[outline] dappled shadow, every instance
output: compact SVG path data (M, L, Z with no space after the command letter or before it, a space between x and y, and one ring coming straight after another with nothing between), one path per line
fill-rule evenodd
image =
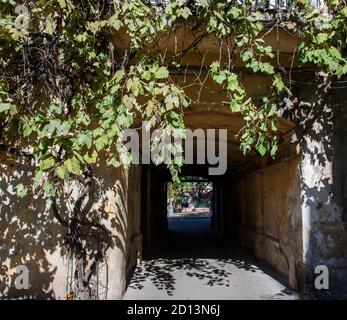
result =
M346 102L346 88L339 89L337 83L331 83L329 78L325 74L317 72L307 79L307 83L302 85L298 91L298 108L294 109L297 125L297 136L301 149L301 184L303 225L304 235L303 259L300 272L304 275L302 286L306 293L312 297L318 296L323 297L333 294L338 296L346 292L347 288L343 283L347 275L346 261L347 251L347 225L346 169L347 151L345 121L347 115ZM329 268L330 276L330 290L317 290L314 285L315 275L315 267L323 264Z
M40 192L30 193L24 198L17 197L15 188L18 184L31 185L33 174L33 164L24 159L15 159L1 153L0 208L0 299L61 299L70 292L73 281L73 269L69 270L71 260L64 245L67 229L59 224L53 217L50 207L50 202ZM109 167L93 168L96 178L92 184L92 191L85 204L87 216L90 221L105 224L112 237L112 242L126 256L127 212L127 180L125 170ZM77 181L75 186L62 197L57 200L60 214L67 220L72 206L81 185ZM18 274L15 269L21 265L27 266L29 273L29 289L17 289L14 284ZM86 239L90 246L92 258L96 245L90 237ZM107 278L103 284L107 289ZM98 275L100 279L106 275Z
M0 196L1 202L0 210L1 214L0 233L0 262L2 273L0 298L17 298L22 297L42 299L51 299L56 297L51 286L58 268L49 261L49 256L54 260L53 255L55 251L59 256L62 255L63 232L63 228L53 221L51 214L48 211L47 205L40 195L35 196L31 194L22 199L16 195L15 186L21 183L26 184L32 177L32 172L30 169L30 163L24 162L19 166L12 160L7 158L1 160L1 175L2 175ZM15 269L20 265L24 265L28 268L30 288L27 290L17 290L14 285L14 281L18 275Z
M265 281L264 274L269 276L280 284L286 287L273 296L272 295L261 297L267 299L286 299L290 298L297 299L298 297L297 293L289 288L286 277L280 274L267 265L258 261L243 249L234 247L231 251L229 258L162 258L148 260L144 260L138 267L127 289L147 292L148 295L151 293L149 284L154 286L156 290L168 296L174 296L177 289L182 293L182 285L187 286L187 281L192 281L187 288L193 292L197 289L196 284L203 290L207 290L208 287L220 287L226 290L224 295L229 296L236 292L236 288L241 285L239 272L243 272L241 279L250 278L251 274L254 274L253 280L254 290L261 284L256 283L259 276L260 281ZM246 287L250 284L244 284L246 288L240 290L249 290L251 296L252 289ZM133 290L131 296L137 297ZM249 275L245 275L244 271L249 272ZM184 282L181 281L184 276Z
M129 287L136 289L143 289L143 284L148 278L158 290L164 290L169 295L173 295L176 281L175 276L175 271L185 271L187 276L192 278L196 278L202 281L206 286L222 286L229 287L230 283L231 272L226 271L225 265L232 262L232 260L223 259L219 260L213 260L211 261L203 259L187 258L182 258L178 259L161 259L145 261L139 266L132 279L129 285Z
M265 264L260 262L253 256L249 252L234 245L230 245L222 238L215 235L207 235L201 236L193 235L187 236L172 234L161 240L146 256L143 261L137 268L130 282L128 287L132 289L139 290L143 289L146 282L152 283L157 289L166 293L167 295L172 296L176 288L177 278L183 274L189 278L195 279L201 281L201 287L207 286L209 287L220 286L227 288L233 285L233 277L237 277L238 270L243 270L252 273L263 273L267 274L281 283L287 286L286 280L270 267Z
M285 288L281 290L280 291L280 292L273 295L263 295L262 294L261 299L270 300L268 299L275 300L285 300L298 299L298 293L295 291L289 288Z

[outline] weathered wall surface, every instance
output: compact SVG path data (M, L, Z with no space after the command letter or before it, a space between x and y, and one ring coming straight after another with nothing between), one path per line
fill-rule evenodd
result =
M134 270L142 257L142 246L141 219L141 178L142 170L141 166L132 166L129 171L128 200L128 217L129 225L127 231L127 238L128 246L126 262L126 282L128 282L131 278Z
M332 253L336 259L336 263L332 270L334 276L331 284L335 286L337 295L341 294L347 299L347 140L347 124L347 95L346 88L333 89L335 98L333 101L334 107L334 122L333 145L334 155L332 169L332 178L333 182L332 191L333 197L339 208L340 215L338 220L336 236L337 238L336 251Z
M347 296L347 238L346 215L346 183L347 179L346 164L347 160L346 127L344 120L346 119L346 90L338 84L331 86L329 79L323 73L316 73L315 82L300 89L301 128L303 128L302 137L301 181L303 228L303 267L305 276L304 283L306 293L315 296L333 296L338 297ZM325 265L329 271L329 288L317 290L313 283L316 277L315 270L318 265Z
M14 298L63 299L68 292L68 283L71 279L71 259L67 258L63 249L63 242L66 232L53 217L49 207L49 201L39 194L29 194L23 199L17 197L14 187L20 183L30 183L33 173L30 163L19 164L1 153L0 210L0 298ZM107 260L107 268L104 264L99 270L100 284L107 287L107 295L103 292L101 298L114 299L119 299L124 292L126 283L126 276L132 266L136 263L141 244L138 225L140 193L140 167L134 167L128 170L109 167L99 167L94 169L94 173L97 178L93 183L93 189L92 196L87 200L91 215L96 215L100 220L111 232L114 243L113 248L108 249ZM25 265L29 271L29 289L16 290L14 283L18 275L15 268L19 265Z
M228 206L230 211L231 219L229 227L241 245L250 249L260 259L268 263L280 272L288 276L290 284L293 288L297 287L296 265L300 262L301 239L300 214L300 188L298 168L298 157L292 159L252 173L235 180L230 184L228 192L229 200Z
M16 196L15 186L20 183L27 184L33 176L30 164L24 163L19 166L11 159L2 157L0 162L1 170L0 209L0 248L1 280L0 297L5 298L31 297L40 299L61 298L65 295L67 274L65 270L65 262L62 256L62 237L64 230L53 220L48 208L48 202L44 201L40 195L35 195L30 194L22 200ZM14 283L17 276L16 267L20 265L25 265L29 271L29 290L16 290Z

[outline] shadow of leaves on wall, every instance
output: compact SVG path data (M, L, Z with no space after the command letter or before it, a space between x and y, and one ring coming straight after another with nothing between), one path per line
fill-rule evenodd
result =
M303 247L303 265L305 277L304 283L305 291L314 297L316 295L324 297L334 293L338 295L347 289L342 283L347 274L346 263L346 246L347 242L346 223L346 210L347 198L345 190L346 186L346 174L345 163L347 154L345 122L341 119L346 119L346 90L342 88L324 73L317 72L300 87L298 97L299 104L296 110L296 115L298 134L301 150L301 183L303 228L307 240ZM315 272L315 267L322 264L327 265L331 275L330 279L331 290L325 292L317 290L314 286Z
M19 184L30 185L34 173L32 164L22 159L13 159L1 153L0 169L1 167L0 193L0 299L62 299L65 294L69 292L67 263L68 257L64 246L67 229L60 225L53 217L50 207L50 203L42 194L29 192L27 196L23 198L17 196L15 186ZM92 185L92 191L85 206L88 211L88 220L95 222L102 222L112 234L112 239L118 248L126 255L126 242L127 224L125 223L127 215L127 182L126 173L123 169L104 166L95 170L96 178ZM29 273L29 288L18 290L15 285L15 281L18 275L15 268L21 265L27 266ZM59 208L66 219L69 212L67 204L71 199L60 198L58 202Z

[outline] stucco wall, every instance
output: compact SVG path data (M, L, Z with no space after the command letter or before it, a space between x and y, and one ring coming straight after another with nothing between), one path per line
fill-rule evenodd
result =
M68 275L71 271L71 259L67 258L63 249L63 241L66 230L57 223L49 208L49 201L41 194L28 194L24 199L16 197L14 187L19 183L27 184L32 177L33 173L31 164L24 161L19 164L1 153L0 210L0 298L18 298L63 299L67 292ZM129 170L106 167L93 168L96 178L93 184L92 196L87 200L90 207L90 214L100 217L100 221L111 231L114 246L107 251L107 265L101 263L99 272L100 284L107 287L107 295L103 292L100 298L119 299L124 292L126 283L126 275L130 267L136 263L141 245L138 229L138 215L140 196L140 167L133 167ZM17 265L24 265L28 267L29 273L29 289L16 290L14 283L17 276L16 269Z
M237 179L232 182L229 188L229 205L231 217L230 226L241 245L247 247L260 259L267 262L280 272L288 276L290 284L293 288L297 287L296 265L301 261L300 196L300 187L298 167L298 157L292 159L257 171Z
M302 157L301 162L301 176L303 231L303 265L305 276L305 292L309 295L324 297L347 297L347 238L346 215L346 161L347 157L345 120L346 116L346 101L347 90L338 84L331 84L329 79L325 74L320 72L316 76L312 84L301 88L300 93L301 140ZM318 265L325 265L329 271L329 288L325 290L317 290L314 285L315 270Z

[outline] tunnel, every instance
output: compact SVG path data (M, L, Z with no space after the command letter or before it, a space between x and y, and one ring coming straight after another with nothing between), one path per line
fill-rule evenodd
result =
M195 229L191 232L186 230L187 219L181 227L179 222L175 222L175 227L170 229L168 214L168 186L172 181L171 174L165 165L141 165L141 210L142 257L137 269L130 273L125 299L138 299L137 293L142 292L141 299L146 298L163 299L171 296L176 298L181 289L174 275L185 278L188 273L187 283L192 282L191 288L180 294L179 298L204 298L204 287L210 288L209 297L216 289L216 297L228 299L236 299L248 296L257 298L296 298L299 280L301 234L300 229L300 205L299 156L297 148L287 138L288 133L293 129L293 125L285 119L280 120L279 145L279 156L275 158L258 156L254 153L246 156L240 152L238 143L233 134L242 123L239 118L232 114L232 122L227 111L223 114L212 118L195 111L194 115L186 116L186 124L192 128L228 128L228 164L225 173L221 175L209 175L209 164L187 164L182 167L179 178L195 182L194 178L209 182L213 185L211 215L209 220L190 219L188 229ZM146 281L152 282L148 286L156 288L146 292ZM196 295L189 296L191 291L196 290ZM233 290L233 286L240 286L239 290ZM194 144L194 156L198 144ZM183 276L175 273L185 272ZM254 280L247 280L249 276Z
M274 158L270 155L261 156L254 148L245 154L240 149L240 140L245 123L244 117L241 112L232 112L226 91L214 82L206 65L216 60L224 62L228 50L222 46L220 51L212 36L205 39L198 44L197 51L189 49L181 59L182 70L170 69L170 76L173 82L184 88L191 103L184 111L184 127L191 130L226 130L227 167L223 174L215 175L209 174L209 166L206 161L202 165L196 156L193 163L185 164L182 168L181 177L193 176L206 178L214 184L214 224L212 232L205 234L176 234L170 231L167 216L167 183L171 181L171 176L165 165L140 164L142 174L136 180L140 187L141 200L137 204L140 212L136 227L133 232L139 240L135 245L140 253L136 255L138 263L133 257L127 271L127 292L125 297L139 298L131 289L143 286L141 279L153 278L153 283L160 287L166 282L162 279L172 279L172 270L162 273L163 266L150 265L149 270L145 268L146 262L168 258L177 259L177 269L189 266L192 259L201 258L234 259L240 267L232 274L251 269L253 264L260 263L265 274L270 276L263 287L271 286L271 279L281 279L280 283L281 287L272 292L275 297L288 296L291 289L298 292L313 285L312 277L308 279L305 275L313 273L313 265L305 255L310 251L310 246L303 236L309 233L310 222L302 222L302 188L301 181L302 151L298 142L294 139L298 125L286 111L285 100L276 105L279 111L276 117L278 149ZM257 106L272 89L272 83L269 77L248 71L240 64L235 70L247 94ZM289 66L296 44L285 32L281 32L281 45L279 53L283 62ZM183 26L178 32L183 32L182 48L196 39L197 35ZM307 96L315 97L310 88L293 88L298 97L306 101ZM174 36L170 36L162 41L169 44L168 56L175 56ZM254 287L256 280L250 284L245 280L241 286ZM224 265L216 273L224 274L228 266ZM156 296L145 294L140 297L162 298L162 295ZM134 127L141 128L141 123L135 121ZM275 43L271 35L266 39L271 43ZM120 35L119 42L124 44L124 39ZM237 298L243 296L237 294L229 298ZM194 154L198 145L193 144ZM206 246L206 250L201 249L200 245ZM210 142L206 134L206 144ZM234 278L227 276L228 281ZM220 147L216 141L216 149ZM174 290L169 291L175 296ZM172 289L170 282L167 286Z

